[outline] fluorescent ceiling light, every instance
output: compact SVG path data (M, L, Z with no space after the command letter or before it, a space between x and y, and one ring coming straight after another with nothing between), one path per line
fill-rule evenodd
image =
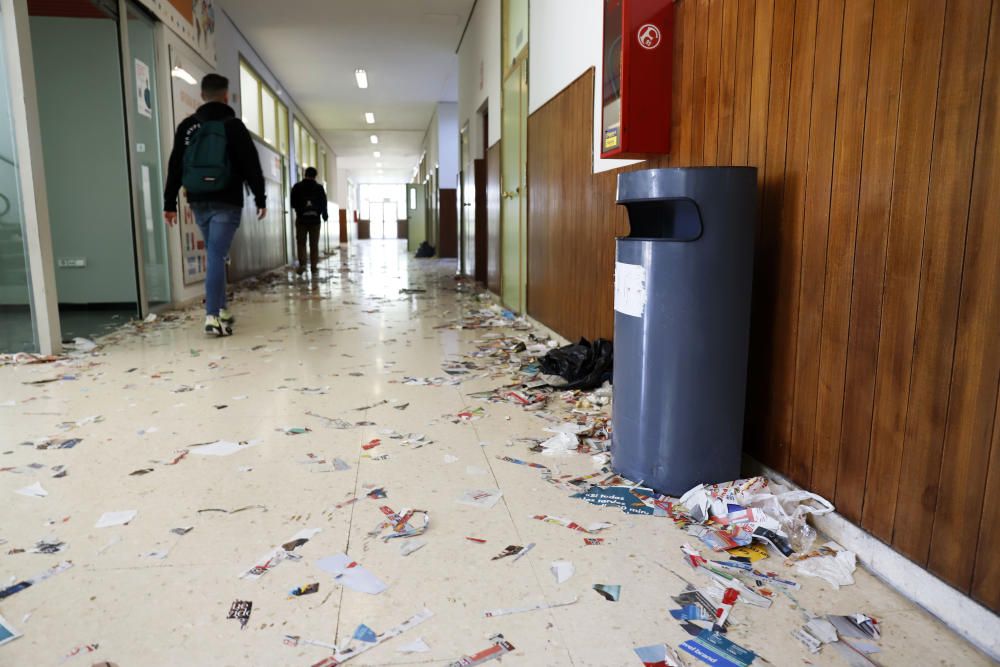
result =
M376 166L377 167L381 168L383 165L383 163L377 161Z
M171 71L171 76L182 80L189 84L193 85L197 84L197 80L188 72L180 66L174 66Z
M381 157L381 152L379 151L374 151L373 154L373 156L377 159Z
M370 142L373 144L378 144L379 140L377 135L373 134L371 135L370 136Z
M364 115L366 123L370 124L374 124L375 122L375 116L373 112L366 112Z
M368 83L366 71L363 69L356 69L355 74L357 85L359 88L364 89L368 87Z

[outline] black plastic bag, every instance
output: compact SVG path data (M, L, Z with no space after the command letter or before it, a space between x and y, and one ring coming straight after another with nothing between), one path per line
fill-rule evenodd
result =
M429 258L434 256L436 251L435 247L431 246L427 241L422 241L415 254L415 258Z
M543 374L560 376L569 383L561 388L589 390L599 387L612 378L613 360L613 346L611 341L602 338L589 343L584 337L578 343L551 350L539 362Z

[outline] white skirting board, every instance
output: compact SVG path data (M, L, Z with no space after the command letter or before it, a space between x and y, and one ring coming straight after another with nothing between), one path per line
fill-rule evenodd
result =
M817 529L835 542L856 553L859 561L864 567L908 599L919 605L946 625L995 660L1000 661L1000 617L907 558L882 541L866 532L834 511L826 516L811 517ZM744 456L744 470L751 474L764 476L796 489L800 488L785 477L748 456Z

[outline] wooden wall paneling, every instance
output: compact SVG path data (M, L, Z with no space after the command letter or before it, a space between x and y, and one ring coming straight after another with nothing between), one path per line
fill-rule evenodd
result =
M486 181L487 231L487 288L495 294L499 296L501 288L501 263L500 254L501 250L500 223L500 142L498 141L486 151Z
M807 183L806 176L810 146L810 128L816 48L818 4L810 0L799 0L795 6L788 108L787 134L780 216L778 224L774 286L774 314L770 395L774 404L770 440L779 444L783 459L782 470L788 470L791 457L791 436L795 389L796 349L801 270L804 207Z
M458 211L457 190L453 188L440 188L439 193L439 221L437 255L441 258L454 258L458 256Z
M693 73L693 85L688 103L691 109L691 151L689 165L702 165L705 147L707 100L707 75L709 44L708 39L710 12L710 0L697 0L693 55L691 66Z
M828 498L834 497L836 489L842 413L854 246L862 155L862 146L873 8L872 0L846 3L844 18L832 184L823 319L821 333L815 443L812 479L814 491Z
M961 493L960 489L939 487L949 394L947 378L951 377L959 303L959 295L982 86L987 39L989 6L976 0L955 0L947 4L933 144L923 250L908 411L897 506L907 517L894 529L893 546L919 563L927 563L935 510L942 494ZM939 552L930 569L958 587L969 582L964 569L945 571L938 566L949 559ZM953 545L970 553L975 544Z
M718 106L718 117L717 144L713 162L719 165L730 165L732 161L733 127L734 121L734 103L736 80L736 57L738 45L737 32L738 2L731 0L723 0L722 5L721 51L720 55L721 65Z
M758 167L758 192L762 192L764 179L764 158L766 150L769 92L769 84L772 34L774 10L774 0L757 0L755 5L749 118L747 158L746 165Z
M686 3L674 3L674 25L672 71L672 89L670 115L671 130L670 143L670 152L667 159L671 166L678 165L681 153L682 135L687 129L683 111L685 64L685 49L689 47L690 39L685 39L690 10L690 6Z
M1000 8L994 0L983 100L994 100L992 106L983 105L979 125L979 146L973 186L969 237L966 247L975 249L977 244L983 247L966 271L970 275L962 280L981 280L983 285L975 287L981 296L989 296L989 301L983 312L976 313L975 317L986 318L986 323L992 330L987 337L977 342L995 354L997 335L995 328L1000 316L997 312L997 297L1000 293L1000 274L996 271L1000 265L1000 227L996 223L996 212L1000 207L1000 106L995 101L1000 100ZM1000 474L1000 406L995 401L990 453L987 460L985 489L978 499L983 510L978 530L979 537L972 582L972 596L995 611L1000 608L1000 560L995 555L1000 552ZM961 320L971 316L963 300ZM937 524L933 540L938 540Z
M927 192L936 105L945 5L937 0L910 0L905 38L900 86L900 103L894 164L882 304L871 433L871 447L861 524L870 532L886 542L892 542L910 384L910 375L920 273L920 261L926 215Z
M830 219L830 202L835 133L844 9L843 0L826 0L818 4L814 67L809 125L809 148L805 174L805 184L797 325L792 430L789 442L789 462L787 473L792 480L807 487L811 485L815 438L816 399L818 387L819 356L826 269L826 253Z
M680 10L675 19L675 33L682 36L680 47L680 58L683 75L677 80L680 85L679 94L672 95L672 104L677 110L675 114L681 119L679 139L676 149L680 166L691 164L693 145L693 106L690 101L695 88L695 77L693 64L695 56L694 52L697 41L697 5L691 2L675 3L675 11ZM674 93L678 92L675 84Z
M836 503L839 513L860 524L868 470L876 368L877 364L886 251L899 107L899 91L908 0L880 0L874 9L872 33L879 38L872 40L869 67L869 79L864 132L862 169L854 256L842 426Z
M748 165L748 149L752 85L755 38L755 0L739 0L738 7L737 45L735 56L735 78L733 110L732 150L729 160L732 165Z
M775 410L782 397L774 395L772 368L776 349L791 344L775 329L776 303L779 297L779 281L780 242L783 222L780 218L784 188L790 80L795 2L778 1L774 5L769 66L764 152L758 164L759 181L762 173L763 188L759 193L761 206L755 241L753 291L750 343L749 380L747 406L753 416L749 435L757 454L763 462L783 470L787 452L783 442L778 441L773 431Z
M722 37L724 0L709 0L708 17L708 26L706 36L707 55L705 87L705 123L702 165L713 165L717 163L717 158L719 139L721 85L722 75L722 54L723 46Z
M995 1L990 22L988 7L975 11L981 22L992 23L988 38L989 52L985 72L978 128L959 305L954 361L937 502L930 548L929 568L934 572L947 573L949 581L964 591L972 586L974 561L971 555L977 547L987 472L984 462L989 462L1000 373L1000 268L1000 227L997 212L1000 201L1000 42L1000 19ZM998 526L985 527L986 532L997 532Z
M473 276L476 281L485 285L488 281L488 214L487 191L487 161L485 157L473 161L474 186L475 190L474 207L474 246L473 250L475 265Z

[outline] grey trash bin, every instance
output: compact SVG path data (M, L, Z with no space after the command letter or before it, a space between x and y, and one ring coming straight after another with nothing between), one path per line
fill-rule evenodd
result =
M741 167L708 167L645 170L619 174L617 203L626 206L631 234L616 241L612 467L616 472L665 494L679 495L697 484L737 479L740 469L749 335L754 229L757 207L756 168Z

